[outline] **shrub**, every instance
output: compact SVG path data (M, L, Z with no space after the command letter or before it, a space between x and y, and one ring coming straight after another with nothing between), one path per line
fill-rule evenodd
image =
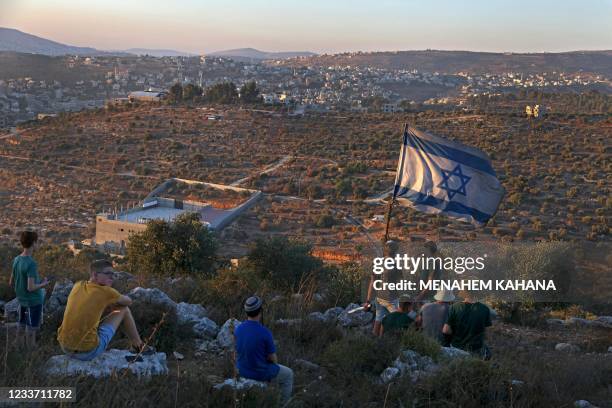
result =
M359 334L351 334L338 341L331 343L321 356L322 364L331 372L338 377L347 376L346 380L350 382L350 377L356 373L369 373L373 375L378 375L399 355L399 344L396 337L392 336L388 336L380 338L367 337Z
M217 243L212 233L200 222L197 214L187 213L179 215L172 224L162 220L154 220L149 222L145 231L139 233L131 234L127 246L127 267L130 272L136 274L142 273L146 276L170 276L178 274L210 274L214 263Z
M298 291L301 285L310 279L315 279L323 269L323 264L321 260L311 255L312 246L303 241L278 236L267 239L259 239L255 241L248 255L248 260L254 271L261 279L270 283L271 287L286 290Z
M407 348L423 355L431 357L435 361L439 358L441 351L441 347L436 340L424 334L413 329L409 329L402 334L401 341L402 348Z
M358 264L354 263L345 263L339 267L330 270L329 278L326 283L327 295L333 305L345 305L351 302L357 301L360 297L360 292L361 286L364 276L364 272Z
M148 344L154 346L158 351L169 352L174 351L177 338L177 320L176 311L170 307L162 304L154 304L146 302L134 302L130 308L143 341L150 340Z

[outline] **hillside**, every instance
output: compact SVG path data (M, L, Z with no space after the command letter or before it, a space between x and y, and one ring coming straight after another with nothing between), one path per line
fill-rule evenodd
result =
M580 51L560 53L531 53L527 54L511 53L495 53L456 51L424 50L426 51L405 51L362 53L348 53L329 55L322 55L288 60L283 63L290 66L303 66L314 65L323 66L338 65L367 66L388 69L401 69L454 74L461 72L472 74L500 74L506 72L538 73L555 71L560 72L577 72L582 71L604 75L608 77L612 76L612 51Z
M209 55L215 56L231 58L238 61L247 61L256 60L261 61L265 60L294 58L299 57L309 57L317 55L311 52L268 52L250 48L242 48L240 49L236 49L213 52Z
M71 55L98 55L104 52L89 47L80 47L72 46L53 41L26 33L13 29L0 27L0 51L7 51L55 56L70 54Z

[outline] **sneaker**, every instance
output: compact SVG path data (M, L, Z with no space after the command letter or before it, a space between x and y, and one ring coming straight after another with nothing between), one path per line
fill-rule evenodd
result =
M150 356L153 355L157 352L156 351L154 347L143 344L141 347L137 347L133 346L132 345L131 352L138 355L146 356Z

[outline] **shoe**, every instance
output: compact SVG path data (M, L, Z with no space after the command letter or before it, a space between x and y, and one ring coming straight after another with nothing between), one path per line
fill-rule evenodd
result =
M132 346L131 351L134 355L135 354L143 356L149 356L153 355L157 352L156 351L154 347L143 344L141 347L138 347Z

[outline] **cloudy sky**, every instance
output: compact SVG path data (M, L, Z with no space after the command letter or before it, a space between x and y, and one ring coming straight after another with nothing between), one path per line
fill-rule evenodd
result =
M480 0L463 1L441 0L309 0L305 1L275 0L0 0L0 27L9 27L67 44L111 50L133 48L166 48L199 53L235 48L251 47L267 51L302 51L325 52L434 49L483 51L544 52L596 49L612 49L612 0L566 1L562 0L514 1Z

